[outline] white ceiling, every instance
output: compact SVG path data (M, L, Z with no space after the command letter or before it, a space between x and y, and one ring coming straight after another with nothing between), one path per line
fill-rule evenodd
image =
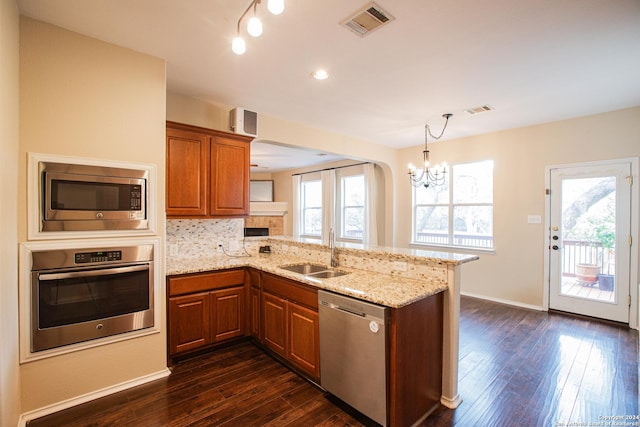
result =
M266 10L266 0L257 7L265 28L261 38L250 38L243 29L248 51L240 57L230 52L238 19L251 0L17 0L21 13L101 40L167 59L167 91L246 109L398 148L423 144L426 121L439 133L443 113L454 113L443 140L576 117L640 105L640 0L378 0L378 4L395 17L394 21L361 39L338 23L369 2L362 0L285 0L285 11L276 17ZM496 110L472 116L463 110L488 103ZM309 74L320 66L330 72L330 79L316 82Z
M280 171L296 168L301 168L335 161L343 159L344 157L321 151L288 146L269 141L258 140L251 143L251 173L257 173L266 172L270 173Z

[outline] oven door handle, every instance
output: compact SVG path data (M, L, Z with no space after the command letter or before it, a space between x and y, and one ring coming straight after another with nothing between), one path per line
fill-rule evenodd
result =
M109 275L114 275L132 272L149 270L149 264L145 264L143 265L129 266L94 270L78 271L62 273L54 273L40 274L37 278L42 281L88 277L102 276Z

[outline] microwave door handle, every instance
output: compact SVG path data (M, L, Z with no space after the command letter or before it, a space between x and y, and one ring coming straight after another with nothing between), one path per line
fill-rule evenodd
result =
M130 266L96 270L78 271L63 273L54 273L41 274L37 277L42 281L51 280L55 280L75 278L90 277L110 275L114 275L132 272L149 270L149 265L140 265L138 266Z

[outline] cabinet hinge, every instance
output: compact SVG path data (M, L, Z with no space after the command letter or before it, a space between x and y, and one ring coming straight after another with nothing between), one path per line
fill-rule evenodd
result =
M545 189L545 193L546 195L550 195L551 194L551 190L549 189Z
M628 242L629 242L629 246L632 246L632 237L633 236L629 235Z
M628 181L629 181L629 185L632 186L633 184L633 176L631 175L627 177Z
M631 297L629 294L627 298L628 302L628 305L630 308L631 304Z

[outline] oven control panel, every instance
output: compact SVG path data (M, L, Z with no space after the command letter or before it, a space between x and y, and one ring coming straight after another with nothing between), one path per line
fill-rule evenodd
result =
M75 264L92 263L103 262L116 261L120 261L122 258L122 251L118 250L113 251L107 251L89 252L75 253Z

